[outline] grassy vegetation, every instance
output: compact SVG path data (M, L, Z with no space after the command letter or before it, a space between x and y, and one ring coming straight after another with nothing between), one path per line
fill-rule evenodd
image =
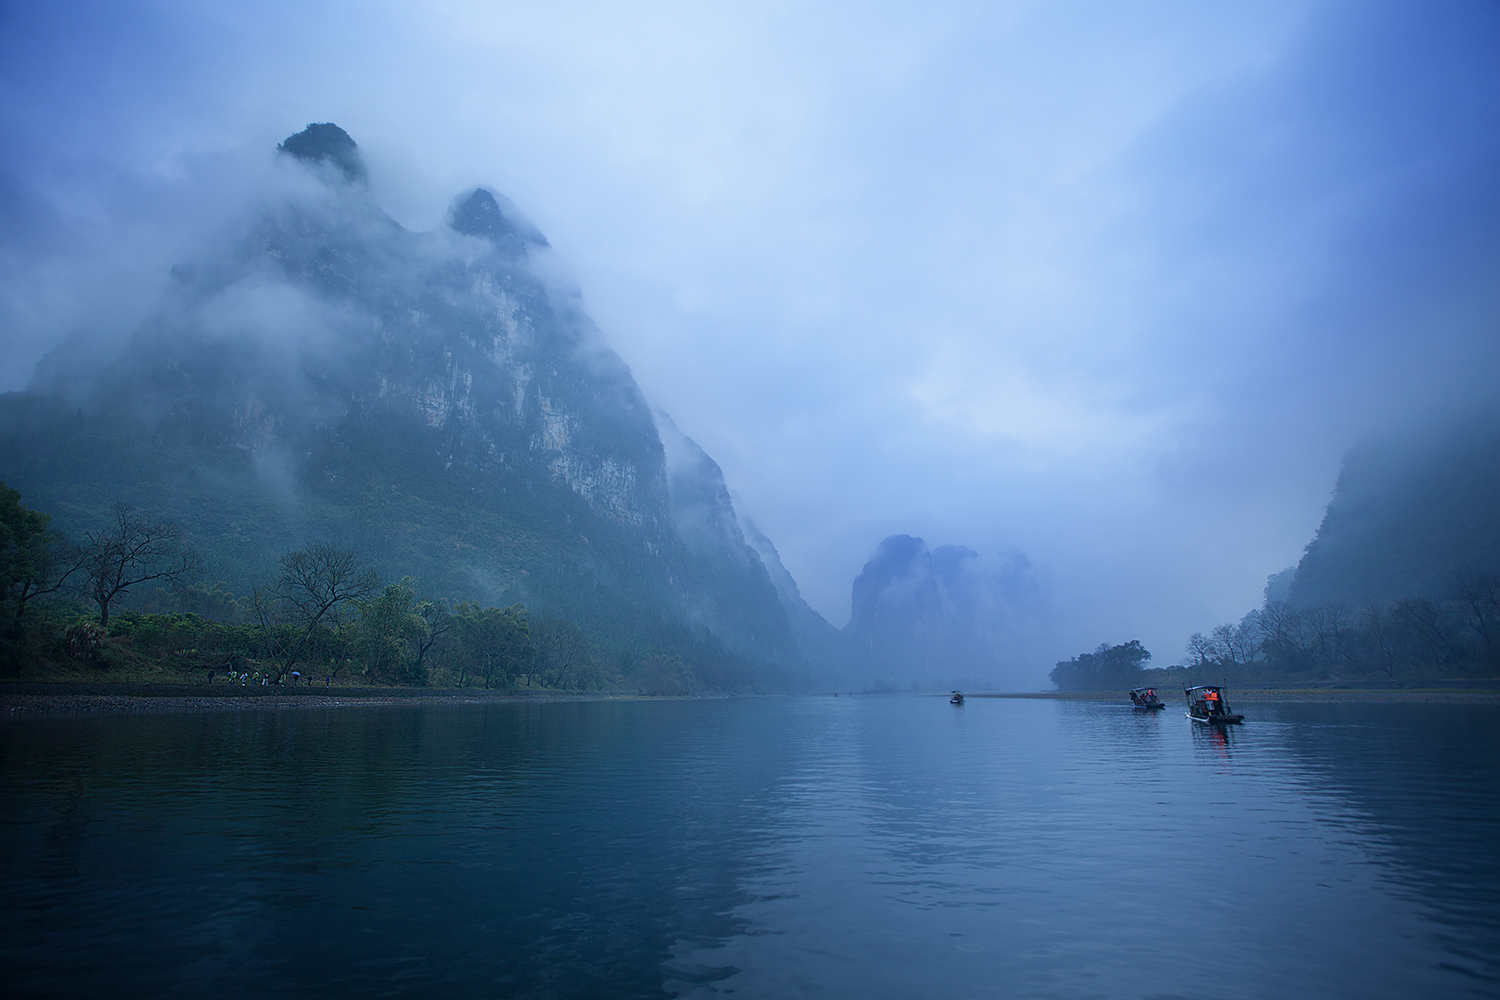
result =
M663 533L653 551L634 532L603 518L584 499L539 467L497 479L479 469L445 468L429 442L399 420L377 421L318 449L281 485L246 451L216 447L181 428L168 427L161 437L141 433L130 423L62 411L54 401L0 397L0 458L29 501L53 517L53 528L76 539L106 523L111 506L122 501L170 520L201 559L196 581L161 594L134 592L120 606L141 613L188 611L231 622L247 610L230 606L275 575L278 555L323 538L355 551L386 581L411 575L420 594L450 608L473 601L496 607L524 605L533 619L573 621L590 639L595 669L565 683L590 689L618 686L667 691L786 689L800 680L790 672L729 654L706 627L693 627L665 612L679 604L678 590L716 597L719 606L753 607L753 598L774 602L774 593L743 595L683 552ZM786 626L778 605L761 609L760 619ZM453 683L481 683L457 671ZM785 636L768 645L790 646ZM442 681L441 667L427 682ZM525 683L540 683L530 670Z
M219 623L190 612L122 613L112 618L108 629L99 629L97 615L80 605L53 605L37 612L23 631L0 642L5 657L0 682L23 683L198 685L205 684L251 686L293 686L290 675L276 683L277 664L262 629L256 625ZM489 675L463 668L459 643L437 644L432 666L418 682L378 673L361 654L357 621L341 629L321 630L306 660L297 664L297 685L324 687L326 677L335 688L406 687L468 690L685 694L704 688L681 657L661 655L624 662L607 651L591 647L576 653L567 671L530 662L539 653L534 644L506 669ZM737 679L726 671L723 679L731 684Z
M20 505L18 493L0 486L0 602L0 651L0 677L22 680L103 680L176 684L242 675L247 683L290 684L290 672L338 683L516 690L622 691L658 694L789 689L799 678L727 653L712 635L669 622L642 604L650 598L639 578L609 589L545 532L538 536L507 520L501 509L465 521L454 503L437 503L388 483L376 490L367 482L359 489L343 483L328 496L304 498L295 527L327 526L370 544L384 558L368 562L355 556L355 546L310 545L267 551L265 524L245 524L245 517L277 518L248 490L226 505L223 492L196 488L176 500L193 514L167 547L175 557L197 549L196 571L127 588L103 616L95 586L133 523L156 523L142 510L117 503L117 522L90 520L96 527L71 540L50 530L49 517ZM321 549L349 554L365 583L328 606L326 617L309 618L285 590L290 557ZM501 603L419 595L414 576L385 584L397 559L408 557L455 588L479 567L464 560L482 549L488 560L482 592L504 595ZM593 544L606 564L627 567L645 555L604 550L620 541L605 534ZM174 492L174 478L164 474L149 493L157 501ZM75 494L64 505L71 510L103 499ZM236 571L233 580L207 584L223 568ZM550 610L537 614L522 596L536 597ZM546 505L532 505L531 518L546 517ZM294 532L280 511L286 538Z

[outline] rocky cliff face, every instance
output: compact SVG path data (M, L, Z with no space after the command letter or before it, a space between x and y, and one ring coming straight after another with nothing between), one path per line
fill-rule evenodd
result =
M795 580L783 564L779 553L771 540L748 518L741 516L740 526L744 539L755 551L767 571L787 619L795 645L815 670L814 679L821 689L860 690L868 685L871 676L863 669L865 662L854 658L845 635L829 623L805 601Z
M814 650L799 646L768 570L757 551L748 545L719 466L661 410L656 413L664 446L672 520L678 537L698 565L682 609L688 619L702 624L717 635L730 637L736 648L756 650L773 661L783 662L796 655L812 662Z
M421 234L404 230L373 203L357 146L340 128L316 124L282 143L281 153L317 178L283 199L219 254L178 267L172 292L116 359L99 371L78 365L79 344L66 345L43 362L31 390L3 401L0 471L33 502L77 529L118 495L183 521L218 573L247 588L281 549L316 536L354 542L392 574L414 572L441 595L522 599L649 645L645 620L673 622L758 662L797 665L803 660L765 567L743 538L717 466L663 417L677 461L669 464L656 421L627 368L587 316L577 291L560 278L545 238L502 197L481 187L458 197L445 227Z

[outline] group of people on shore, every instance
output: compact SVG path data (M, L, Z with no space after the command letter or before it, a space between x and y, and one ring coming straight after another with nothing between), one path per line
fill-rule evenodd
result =
M287 675L276 676L258 671L247 672L230 669L224 675L226 684L243 686L284 686L284 678L290 677L290 686L296 687L303 676L300 671L293 671ZM213 668L208 668L207 683L213 685L218 672ZM325 688L331 688L332 675L325 675ZM313 686L314 680L310 675L307 679L307 687Z

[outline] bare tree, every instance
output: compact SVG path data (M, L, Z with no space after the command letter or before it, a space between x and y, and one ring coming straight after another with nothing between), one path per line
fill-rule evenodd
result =
M150 581L178 582L187 577L198 567L197 554L182 544L180 528L127 504L118 501L113 508L113 523L107 528L87 533L77 555L77 566L84 576L84 592L100 607L100 627L108 627L111 602L132 587Z
M1230 649L1239 664L1248 665L1254 661L1260 650L1259 612L1252 611L1234 628L1229 640Z
M1205 667L1215 662L1218 655L1217 643L1200 633L1194 633L1189 639L1186 651L1194 660L1194 666Z
M1215 657L1222 665L1229 666L1238 665L1238 645L1235 641L1235 626L1228 624L1221 624L1214 627L1211 631L1209 639Z
M1466 626L1475 632L1483 641L1486 651L1492 659L1500 659L1500 576L1468 570L1460 570L1450 574L1448 581L1448 595Z
M319 542L282 555L279 560L280 572L276 581L255 591L252 597L252 607L276 662L278 683L298 663L309 641L319 627L330 627L337 631L349 606L372 595L380 586L379 574L364 566L357 553L329 543Z
M1414 598L1400 600L1393 606L1391 617L1420 639L1427 648L1428 654L1443 662L1452 663L1458 662L1463 658L1462 651L1455 642L1448 617L1442 608L1425 599Z
M1366 649L1381 669L1389 678L1395 678L1399 661L1396 630L1391 615L1384 606L1372 600L1365 603L1362 613Z
M1346 605L1341 602L1330 602L1307 609L1301 617L1310 635L1312 647L1318 659L1327 667L1350 660L1350 639L1354 624L1352 617Z
M1267 603L1257 616L1256 624L1262 639L1262 647L1270 657L1282 662L1294 662L1302 657L1307 648L1306 627L1299 612L1286 601L1273 601Z

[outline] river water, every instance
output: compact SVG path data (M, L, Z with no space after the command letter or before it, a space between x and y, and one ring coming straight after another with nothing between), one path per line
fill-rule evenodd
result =
M1222 734L1190 723L1175 706L1152 716L1113 703L866 696L295 710L0 720L0 966L8 995L182 996L701 997L1378 997L1500 996L1500 729L1487 705L1243 703L1246 725Z

